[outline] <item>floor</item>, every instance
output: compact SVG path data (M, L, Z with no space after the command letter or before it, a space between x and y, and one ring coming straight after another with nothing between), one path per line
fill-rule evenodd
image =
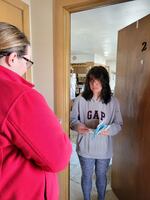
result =
M73 146L73 152L71 157L70 166L70 200L83 200L83 197L80 184L81 173L79 161L75 150L76 147L75 142L75 135L72 135L71 138L72 138ZM118 200L118 199L113 192L111 188L111 165L110 165L108 173L108 182L106 190L106 195L105 200ZM97 194L95 185L93 183L92 197L92 199L90 200L97 200ZM95 178L96 177L93 177L93 181ZM92 182L94 183L95 181Z

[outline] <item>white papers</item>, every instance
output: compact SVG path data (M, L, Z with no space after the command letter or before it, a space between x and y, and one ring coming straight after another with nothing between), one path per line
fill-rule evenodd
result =
M106 125L104 122L100 122L102 123L98 124L97 128L93 130L93 137L94 139L97 135L101 134L102 131L105 131L109 129L110 127L110 125Z

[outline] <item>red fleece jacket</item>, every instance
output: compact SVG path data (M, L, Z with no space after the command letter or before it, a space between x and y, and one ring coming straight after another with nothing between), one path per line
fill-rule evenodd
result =
M56 117L49 107L44 99L36 90L32 89L33 85L25 80L17 74L1 66L0 67L0 200L58 200L58 186L56 172L58 172L66 167L69 161L71 153L71 144L67 136L63 131Z

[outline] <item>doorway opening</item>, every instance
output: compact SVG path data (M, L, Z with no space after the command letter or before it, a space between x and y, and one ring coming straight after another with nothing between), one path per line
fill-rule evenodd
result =
M54 100L55 112L61 121L65 132L69 134L69 115L70 111L69 107L70 103L70 79L69 77L70 71L70 25L71 13L73 13L90 9L96 8L99 6L104 6L113 5L118 3L129 2L136 2L143 1L141 2L149 8L149 2L142 0L90 0L92 1L86 0L77 0L79 1L74 0L70 1L71 0L64 0L60 2L60 0L54 0L54 15L53 20L54 20L53 24L54 26L53 30L54 36L54 73L54 82L55 80L54 89ZM60 192L60 199L64 199L66 200L70 199L69 173L69 168L64 171L64 172L59 174Z
M105 7L100 7L95 9L79 12L71 14L71 37L70 78L70 110L76 97L81 94L83 89L86 75L89 69L90 69L94 66L100 65L105 67L108 70L110 78L110 84L112 92L115 96L116 73L117 57L117 41L118 31L145 16L149 13L148 4L150 4L148 0L143 1L135 1L118 4L113 5ZM70 135L73 145L73 153L71 158L70 167L70 200L80 200L83 198L80 185L81 173L79 161L76 152L76 142L77 132L70 130ZM112 163L111 161L108 173L108 182L106 192L106 200L118 200L111 188L111 167ZM97 195L95 183L95 177L93 177L93 185L92 198L93 200L97 199Z

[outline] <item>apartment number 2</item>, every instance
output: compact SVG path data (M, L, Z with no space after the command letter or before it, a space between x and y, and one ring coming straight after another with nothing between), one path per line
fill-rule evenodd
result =
M142 49L141 50L142 52L146 50L147 48L147 42L143 42L142 45Z

